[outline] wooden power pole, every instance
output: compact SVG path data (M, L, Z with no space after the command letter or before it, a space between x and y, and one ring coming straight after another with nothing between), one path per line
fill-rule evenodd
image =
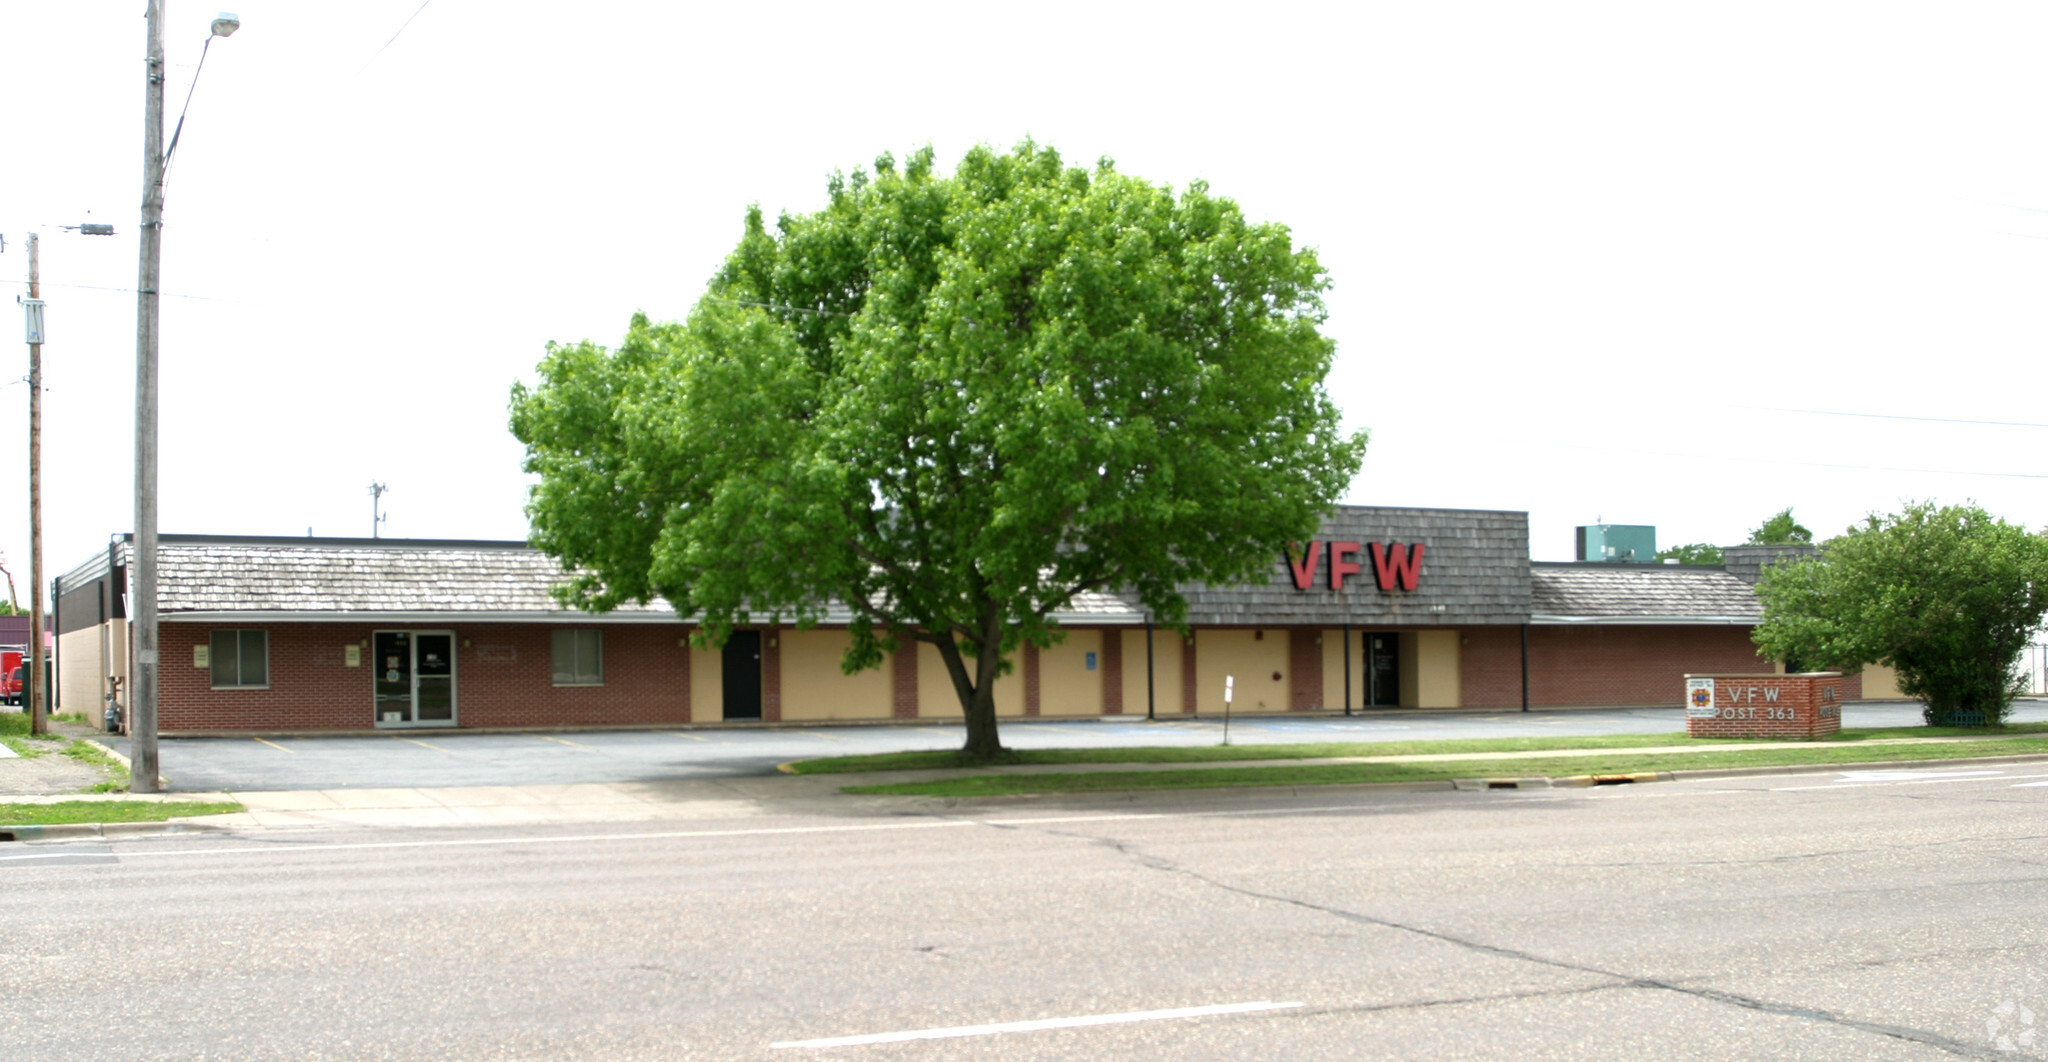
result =
M44 734L47 729L45 702L47 694L43 661L44 624L40 489L41 345L43 340L39 286L39 243L37 234L31 232L28 237L30 307L36 317L29 338L30 363L29 376L30 402L30 468L29 472L31 535L31 624L24 689L32 734Z
M159 791L158 722L157 495L158 334L164 156L164 0L148 0L147 33L145 140L145 182L141 224L138 293L135 457L135 521L132 558L129 566L133 665L130 687L131 791L151 793Z

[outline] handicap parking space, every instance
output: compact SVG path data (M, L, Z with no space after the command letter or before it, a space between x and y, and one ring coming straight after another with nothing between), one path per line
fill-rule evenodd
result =
M721 779L772 774L779 763L813 757L959 748L963 737L960 725L935 722L917 724L491 733L420 728L348 736L168 737L161 740L160 767L172 790L185 792L602 784ZM1621 708L1521 712L1383 711L1351 716L1263 717L1230 720L1231 742L1236 745L1684 733L1683 710ZM1212 745L1222 741L1223 719L1206 716L1163 719L1002 720L1002 740L1012 748ZM1864 703L1845 706L1843 723L1851 727L1915 726L1921 722L1918 704ZM2014 708L2013 722L2048 722L2048 700L2023 700ZM126 739L109 742L125 755Z

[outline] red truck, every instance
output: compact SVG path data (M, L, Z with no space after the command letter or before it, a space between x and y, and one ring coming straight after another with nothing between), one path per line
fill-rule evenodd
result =
M0 649L0 702L9 705L22 705L25 701L25 683L26 673L24 663L25 647Z

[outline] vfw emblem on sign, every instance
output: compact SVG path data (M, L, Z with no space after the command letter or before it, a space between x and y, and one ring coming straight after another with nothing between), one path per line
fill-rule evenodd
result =
M1710 678L1687 678L1687 705L1688 717L1713 718L1716 714L1714 699L1714 680Z

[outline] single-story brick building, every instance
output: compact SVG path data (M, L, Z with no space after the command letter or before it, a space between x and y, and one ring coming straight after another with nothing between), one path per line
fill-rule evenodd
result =
M838 612L810 631L764 624L738 631L721 649L692 648L690 621L657 602L597 616L560 608L548 590L565 577L553 560L520 542L163 535L160 539L160 728L166 732L332 730L438 727L643 726L757 721L959 719L960 708L934 648L909 646L878 669L847 676L838 667L850 614ZM1748 640L1760 612L1751 584L1763 561L1732 552L1728 568L1596 563L1530 563L1526 513L1343 506L1328 518L1315 539L1276 557L1268 579L1241 585L1189 587L1190 635L1155 627L1133 597L1109 593L1085 595L1057 617L1066 638L1048 651L1027 647L995 693L1003 717L1220 714L1226 675L1234 676L1236 712L1275 712L1373 708L1497 708L1682 704L1684 674L1774 670ZM98 719L109 694L126 703L128 541L122 537L56 581L59 708Z

